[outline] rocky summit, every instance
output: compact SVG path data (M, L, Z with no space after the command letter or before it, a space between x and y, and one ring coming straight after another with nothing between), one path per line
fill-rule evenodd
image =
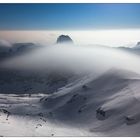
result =
M57 44L62 43L68 43L73 44L73 40L67 35L60 35L57 39L57 43L56 41Z

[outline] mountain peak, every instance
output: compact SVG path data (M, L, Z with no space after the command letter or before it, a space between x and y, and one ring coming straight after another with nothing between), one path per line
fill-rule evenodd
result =
M140 42L137 42L137 43L134 48L140 48Z
M72 44L73 42L73 40L67 35L60 35L57 39L57 44L62 43L67 43Z

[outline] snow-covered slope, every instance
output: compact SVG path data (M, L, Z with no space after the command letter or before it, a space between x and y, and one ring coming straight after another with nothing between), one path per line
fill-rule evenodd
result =
M123 51L117 49L101 47L86 46L74 46L56 45L49 48L42 48L26 55L15 57L12 59L4 61L1 65L0 74L0 123L0 135L3 136L140 136L140 113L139 109L140 103L140 72L139 57L134 54ZM18 126L22 126L21 127L17 130Z
M47 94L34 94L30 96L27 94L10 94L8 95L4 94L0 94L0 131L2 136L140 136L140 113L139 109L140 103L140 96L139 92L140 88L139 86L140 82L140 75L129 71L116 69L112 69L95 78L93 75L86 76L74 82L69 84L62 88L58 91L53 94L45 95ZM19 125L21 126L17 131L17 128Z
M60 88L71 82L71 79L74 83L74 79L75 79L79 78L73 73L69 71L65 72L53 71L40 71L42 72L36 71L17 70L13 69L1 68L0 71L0 93L11 94L29 94L44 93L48 94L52 93L56 91Z
M60 95L59 93L43 99L42 101L42 105L46 110L51 111L54 115L55 119L68 125L77 127L84 128L94 134L97 132L102 133L99 135L114 136L139 136L139 131L140 125L139 120L140 122L140 115L139 108L140 104L139 100L139 86L140 82L139 75L127 71L117 70L111 70L94 80L78 86L69 92ZM124 72L126 74L124 77Z

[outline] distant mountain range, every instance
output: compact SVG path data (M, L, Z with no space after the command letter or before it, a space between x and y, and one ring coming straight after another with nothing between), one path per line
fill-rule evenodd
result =
M41 47L41 46L31 42L20 43L16 43L12 44L4 40L0 40L0 60L4 60L3 59L18 55L19 55L30 52L40 47ZM74 44L74 43L70 36L66 35L62 35L58 36L58 37L56 41L56 44ZM131 48L123 46L119 47L116 48L119 49L130 52L140 55L140 42L137 42L135 46L134 44L134 47Z
M8 42L7 44L0 43L0 60L2 60L8 57L19 55L26 53L27 53L34 50L35 49L39 48L40 46L36 44L32 43L15 43L10 45L12 46L8 45L10 46L7 46Z
M8 57L19 55L33 51L33 50L38 48L41 47L41 46L31 42L20 43L16 43L12 44L7 41L3 40L0 40L0 60L2 60ZM73 44L73 40L67 35L60 35L57 39L56 43L59 44L63 44L61 43L66 44L64 43L69 44Z

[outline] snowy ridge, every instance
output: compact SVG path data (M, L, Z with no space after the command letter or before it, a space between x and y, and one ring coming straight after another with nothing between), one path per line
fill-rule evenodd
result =
M138 74L123 70L111 69L100 76L95 78L90 76L85 77L81 80L78 81L73 84L69 84L53 94L48 95L40 94L34 94L29 97L28 94L21 94L19 95L15 94L11 94L7 95L3 94L0 95L0 102L1 122L0 120L1 127L0 129L3 135L8 136L73 136L139 136L140 120L140 114L139 110L140 102L140 97L139 90L140 79ZM15 133L16 125L18 122L22 127L18 133ZM8 132L11 127L10 133ZM24 125L24 121L26 122ZM73 130L72 132L69 130Z

